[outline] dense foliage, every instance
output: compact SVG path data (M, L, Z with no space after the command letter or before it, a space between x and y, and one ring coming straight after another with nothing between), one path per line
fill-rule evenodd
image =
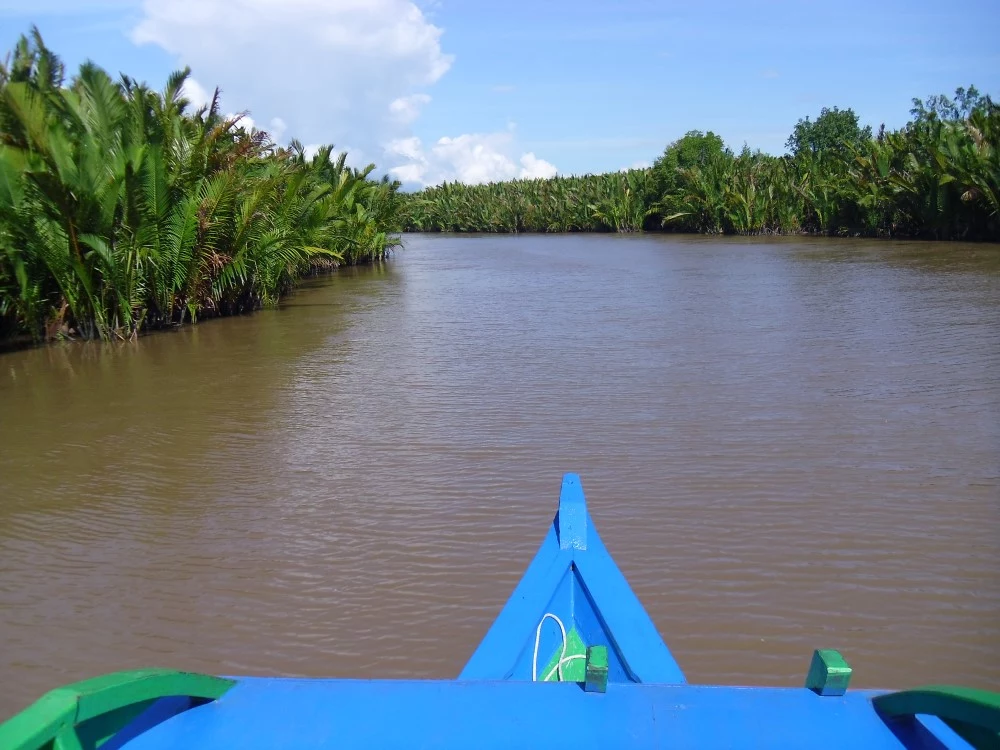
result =
M280 148L264 133L220 113L218 91L210 104L195 111L181 93L188 71L174 74L160 93L124 75L118 82L89 62L68 83L62 64L35 33L21 41L0 67L0 336L22 333L37 339L65 336L120 338L202 317L243 312L274 302L301 275L337 266L381 259L398 241L389 233L400 226L417 231L541 232L662 230L742 234L807 232L827 234L1000 240L1000 106L971 88L914 102L911 122L896 132L862 128L853 110L823 109L816 120L800 119L788 140L789 155L777 157L746 149L734 154L715 133L693 131L668 146L651 168L616 173L476 185L445 184L412 194L400 194L396 182L368 179L373 168L352 169L327 146L309 158L299 143Z
M142 331L208 316L248 311L275 301L301 275L318 269L379 259L397 242L387 232L395 225L397 183L367 179L373 167L359 171L345 166L344 155L332 160L329 146L308 159L299 143L279 149L264 132L241 126L241 117L220 115L218 91L210 105L194 111L181 92L188 70L172 75L161 94L125 76L118 82L88 62L67 85L63 65L35 33L21 40L0 70L0 334L23 332L38 339L56 336L131 337Z
M645 222L653 194L649 170L633 170L621 173L513 181L470 186L459 183L448 183L413 194L402 194L403 220L406 227L414 231L535 232L597 231L612 230L626 232L641 230Z
M669 230L691 232L749 234L811 232L820 234L1000 240L1000 106L971 88L957 90L954 100L942 95L914 101L912 121L895 133L861 128L853 110L823 109L817 120L800 119L788 141L789 155L777 157L746 149L735 155L716 134L693 131L670 145L649 170L469 186L446 184L403 197L404 226L415 231L539 232Z

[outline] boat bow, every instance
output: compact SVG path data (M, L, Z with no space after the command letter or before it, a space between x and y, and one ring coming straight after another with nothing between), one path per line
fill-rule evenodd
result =
M541 546L511 596L459 676L460 680L551 680L584 681L585 649L595 646L607 647L609 682L686 684L685 676L655 626L604 545L589 514L580 478L575 474L566 474L562 481L558 510Z

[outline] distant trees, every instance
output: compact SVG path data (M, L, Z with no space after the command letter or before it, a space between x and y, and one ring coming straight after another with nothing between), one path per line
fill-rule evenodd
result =
M910 109L911 116L915 119L908 125L912 126L935 121L958 121L968 119L973 113L987 109L991 103L989 97L981 95L974 85L968 88L960 87L955 90L955 98L951 99L945 95L932 95L925 101L915 97L912 101L914 107Z
M773 156L745 148L737 155L716 134L694 130L668 145L650 169L602 175L499 183L481 186L446 185L402 196L404 226L419 231L631 231L664 229L670 231L747 234L808 232L817 234L1000 240L1000 107L972 86L957 89L953 98L943 95L913 100L912 121L898 131L873 133L851 109L823 108L816 119L799 119L787 142L790 155Z
M798 121L785 145L794 156L809 155L813 156L830 155L846 156L851 149L859 146L872 137L871 126L859 127L857 114L850 108L844 110L834 107L823 108L815 121L810 121L808 116Z
M721 137L710 131L704 133L696 129L688 132L680 139L669 144L665 149L663 154L654 162L653 169L654 174L661 174L668 183L678 170L704 166L715 159L725 154L732 155L725 145Z
M498 233L596 231L634 232L642 230L649 220L648 215L656 193L652 188L649 170L636 169L625 172L491 183L486 185L470 185L447 183L410 194L398 194L402 204L401 219L405 228L412 231L488 232Z
M679 175L682 170L703 169L725 157L732 158L732 152L727 149L721 137L711 131L705 132L694 130L688 132L681 138L669 144L661 156L656 159L652 167L653 186L659 195L663 195L676 187Z

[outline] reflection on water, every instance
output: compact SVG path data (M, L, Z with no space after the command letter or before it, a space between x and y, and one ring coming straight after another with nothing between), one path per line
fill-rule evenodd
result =
M157 665L219 673L449 678L461 669L530 559L554 510L561 473L578 470L605 541L692 681L798 684L814 647L840 647L854 666L857 685L896 687L937 681L993 686L1000 677L1000 382L1000 247L979 245L605 236L503 237L414 236L392 262L378 269L352 271L302 289L283 308L148 337L132 345L66 345L0 355L0 712L7 715L55 685L112 670Z

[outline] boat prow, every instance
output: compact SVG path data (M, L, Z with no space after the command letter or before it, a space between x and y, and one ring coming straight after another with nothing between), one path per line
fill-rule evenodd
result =
M385 747L484 748L533 747L546 748L761 748L793 750L830 745L858 748L960 750L1000 747L1000 695L980 690L939 686L899 692L848 689L852 669L836 650L816 650L803 687L768 688L689 685L671 653L604 546L588 512L579 477L569 473L563 478L558 512L535 558L457 680L364 680L257 677L228 678L155 670L116 673L55 689L0 727L0 750L187 750L299 748L381 748Z
M567 473L562 480L558 510L543 542L511 596L458 678L462 680L557 680L583 682L587 647L606 646L608 682L685 684L683 672L604 545L588 511L580 477Z

